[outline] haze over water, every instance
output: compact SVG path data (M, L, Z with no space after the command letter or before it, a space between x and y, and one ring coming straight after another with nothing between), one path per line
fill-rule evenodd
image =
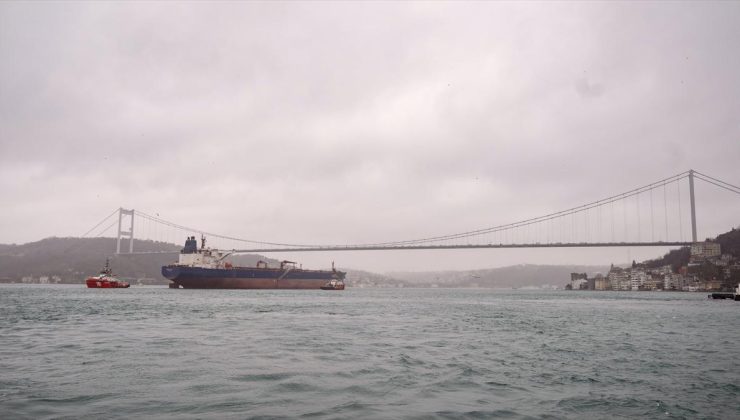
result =
M684 293L551 292L468 289L350 289L343 292L303 291L172 290L155 286L122 290L94 290L76 286L4 285L0 287L0 412L3 418L152 417L205 418L294 417L331 418L375 418L582 417L739 418L740 389L736 358L740 353L740 304L706 299L704 294Z

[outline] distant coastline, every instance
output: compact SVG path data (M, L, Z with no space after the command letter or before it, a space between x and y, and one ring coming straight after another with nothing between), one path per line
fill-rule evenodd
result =
M347 268L347 287L370 288L521 288L591 290L636 290L719 291L732 290L740 280L740 230L733 230L698 244L670 251L662 257L640 263L633 262L632 267L576 265L548 265L526 264L487 269L452 271L406 272L393 272L382 274ZM115 238L52 238L21 245L0 245L0 283L53 284L82 284L87 276L98 272L115 247ZM175 244L136 240L135 248L144 251L164 251L172 254L157 254L137 255L135 259L125 256L113 256L111 262L114 272L122 279L134 285L166 285L170 282L160 275L161 266L170 263L181 247ZM234 265L252 266L261 259L275 265L279 262L260 255L240 255L230 257Z

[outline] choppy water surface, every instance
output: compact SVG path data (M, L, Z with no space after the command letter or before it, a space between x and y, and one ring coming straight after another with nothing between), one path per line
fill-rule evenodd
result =
M152 287L113 290L87 289L82 286L38 286L0 285L0 418L114 417L239 418L257 417L374 418L600 418L611 417L690 418L740 418L740 302L706 300L706 294L673 293L547 292L456 289L308 291L258 291L174 290Z

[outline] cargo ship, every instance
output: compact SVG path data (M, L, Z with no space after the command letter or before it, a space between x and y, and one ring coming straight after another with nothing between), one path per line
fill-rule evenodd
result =
M118 280L113 273L109 265L109 261L110 260L106 259L106 264L103 270L101 270L100 274L96 276L91 276L86 279L86 284L88 288L129 288L130 284L127 282Z
M296 262L288 261L282 261L279 267L270 267L265 261L259 261L255 267L244 267L234 266L225 260L232 253L206 248L206 238L201 236L201 245L199 249L196 237L188 237L183 248L180 252L177 263L163 266L161 270L163 276L171 281L170 288L204 289L320 289L331 284L343 283L344 278L346 273L336 270L332 262L332 270L308 270L296 266Z

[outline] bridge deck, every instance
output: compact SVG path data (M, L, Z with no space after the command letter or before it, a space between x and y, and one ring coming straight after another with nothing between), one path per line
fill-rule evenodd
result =
M457 249L480 249L543 248L575 248L598 247L659 247L690 246L693 242L677 241L670 242L622 242L614 243L610 242L594 243L546 243L524 244L475 244L459 245L420 245L386 246L375 245L359 246L295 247L297 248L262 248L231 250L233 254L246 253L304 252L349 251L384 251L407 250L434 250ZM130 254L173 254L178 252L134 252Z

